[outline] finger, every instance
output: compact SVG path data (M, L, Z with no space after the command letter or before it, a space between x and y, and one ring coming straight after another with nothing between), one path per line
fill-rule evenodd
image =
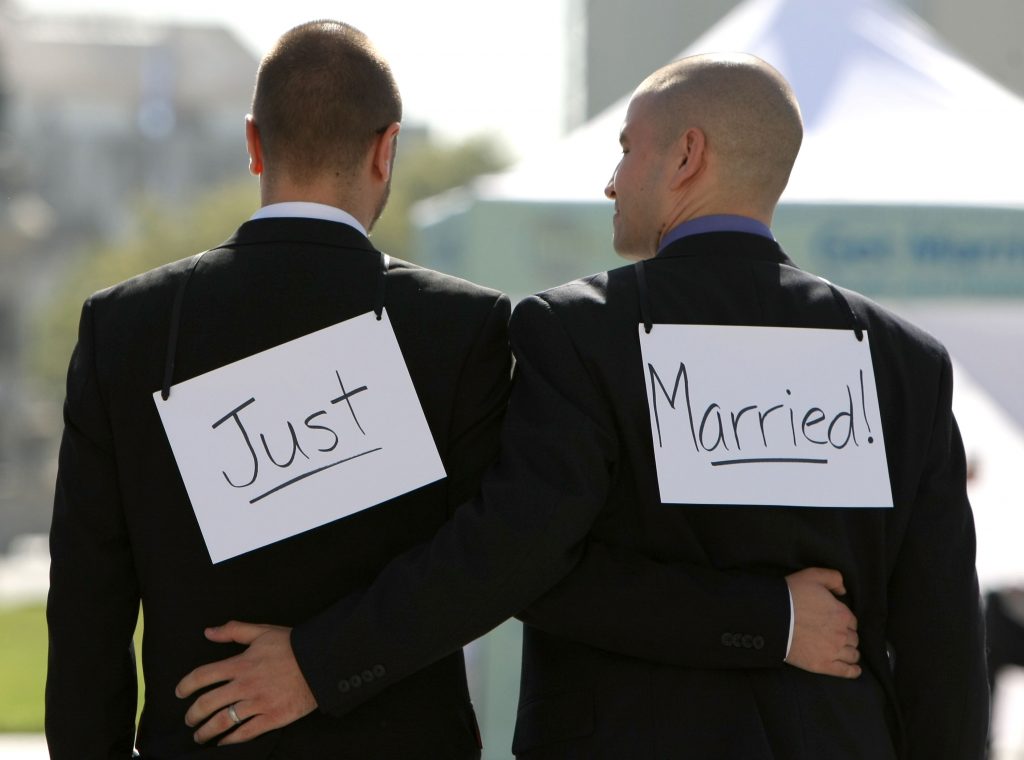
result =
M267 630L267 626L259 624L253 624L235 621L231 621L221 626L216 626L205 629L204 633L207 639L219 643L229 643L233 642L248 645Z
M219 711L236 702L241 700L243 696L233 682L231 682L204 694L195 701L186 712L185 719L186 724L192 727L198 726Z
M210 719L194 732L193 737L196 743L203 744L238 726L240 729L252 716L247 713L245 701L234 702L235 711L241 722L236 724L233 720L227 707L212 715Z
M855 648L859 647L859 637L856 630L848 630L846 638L846 645Z
M860 657L860 653L858 649L849 647L844 647L839 653L836 659L841 662L852 665L859 663Z
M845 614L844 615L845 619L841 621L845 626L847 630L856 633L858 626L858 622L856 617L844 603ZM842 604L842 602L838 602L836 603Z
M857 679L861 674L861 667L855 664L843 663L836 663L837 666L835 674L839 677L847 679Z
M860 676L861 670L859 665L838 660L834 660L821 669L821 674L847 679L854 679Z
M279 725L270 720L266 715L256 715L243 723L234 731L222 738L217 745L227 745L238 744L255 738L271 730L281 727L284 723Z
M231 666L235 658L234 657L204 665L195 669L183 678L176 686L175 693L178 698L186 698L200 690L218 683L230 680L234 676Z
M819 580L826 588L838 596L842 596L846 594L846 589L843 580L842 574L837 570L822 568L817 568L818 572Z

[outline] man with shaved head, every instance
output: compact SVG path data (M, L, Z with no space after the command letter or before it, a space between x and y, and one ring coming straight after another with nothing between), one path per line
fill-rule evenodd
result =
M496 465L485 476L480 497L461 508L428 545L393 561L365 592L294 628L291 640L300 664L310 656L309 641L332 641L328 668L319 675L302 665L321 711L348 711L380 687L345 688L344 675L381 661L397 673L410 672L490 627L512 609L524 620L522 683L513 752L520 758L725 758L795 760L982 758L987 727L987 691L971 510L966 496L963 446L951 410L952 375L948 355L934 339L864 298L798 269L774 239L769 227L800 147L802 128L797 101L780 73L752 55L707 55L683 59L655 72L634 92L620 136L623 155L605 191L614 202L614 247L635 263L525 298L514 310L509 332L518 365ZM694 408L698 390L685 365L715 368L726 384L772 396L793 393L740 356L710 349L692 354L676 343L678 374L658 378L647 350L682 328L770 344L814 383L832 363L868 355L858 394L825 426L826 412L787 401L726 411L717 402ZM275 714L284 696L262 693L252 669L227 663L188 676L189 689L224 683L208 695L208 709L241 697ZM840 478L810 473L830 458L758 455L791 433L794 441L837 460L860 449L885 452L858 460ZM672 409L687 433L675 459L660 461L662 423ZM698 490L708 476L684 458L690 434L699 455L714 453L717 488ZM836 634L807 658L805 625L822 629L840 619ZM833 604L806 614L809 589ZM537 599L556 573L578 557L574 570ZM828 353L813 353L810 336L827 341ZM792 648L788 648L791 595L795 612ZM401 631L401 646L379 632ZM850 604L852 620L830 591Z

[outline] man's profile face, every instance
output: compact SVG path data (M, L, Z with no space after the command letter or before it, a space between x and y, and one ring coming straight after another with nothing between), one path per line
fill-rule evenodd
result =
M656 137L652 115L653 107L651 95L639 95L630 102L620 136L622 156L605 190L605 195L616 203L613 219L613 245L619 255L632 260L654 257L661 236L660 208L666 179L661 176L664 162Z

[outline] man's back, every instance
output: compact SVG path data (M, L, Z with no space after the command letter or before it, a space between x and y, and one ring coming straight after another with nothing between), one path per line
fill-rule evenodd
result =
M367 584L392 557L429 538L470 493L497 450L497 431L507 394L509 363L505 333L509 301L496 292L396 261L385 276L385 304L448 478L350 517L223 562L212 565L151 397L162 386L172 302L188 261L150 272L93 297L84 310L79 343L69 376L65 435L55 509L50 617L52 649L48 707L49 740L75 748L74 757L104 756L88 737L110 736L112 723L128 747L133 713L129 645L138 597L146 615L143 654L146 695L137 744L144 757L173 757L198 749L183 718L188 704L173 695L177 681L196 665L223 657L226 650L203 639L203 628L234 618L290 625ZM203 256L184 293L174 379L178 382L374 309L382 258L362 235L346 225L310 219L263 219L246 223L229 242ZM389 688L388 692L342 720L317 714L249 746L241 757L265 757L272 747L354 757L475 756L478 746L460 652ZM271 450L289 451L289 432L283 419L279 429L263 431ZM68 684L92 680L99 690L70 705ZM381 667L359 678L388 679ZM112 659L122 668L109 672Z
M591 388L576 393L604 446L589 459L606 462L612 474L607 502L592 530L593 540L663 562L684 562L721 570L778 575L809 565L831 566L842 573L859 628L864 675L853 681L826 678L795 669L705 670L675 666L705 647L708 669L734 647L753 647L759 631L725 630L698 635L700 619L689 620L695 637L680 643L680 655L641 643L635 635L638 615L656 625L686 628L692 608L644 610L644 596L657 599L657 589L637 589L637 598L618 607L629 620L620 639L612 631L601 648L579 643L608 628L602 588L593 588L591 598L570 578L525 612L524 673L515 751L523 757L621 757L628 747L639 757L673 757L685 749L696 757L793 758L893 758L903 719L920 738L922 720L950 721L962 737L977 737L984 686L973 658L982 654L977 616L951 620L946 610L969 608L977 593L973 567L973 533L962 475L962 446L949 438L951 378L948 357L937 342L853 293L839 298L827 283L794 267L772 241L754 235L720 233L684 238L645 263L652 323L680 323L845 329L855 342L849 303L870 339L895 507L891 509L728 507L661 504L637 329L642 318L636 273L629 266L555 289L519 306L510 326L514 350L529 355L525 366L549 366L546 355L570 357L544 383L578 388L583 377ZM956 695L944 694L927 668L941 661ZM634 659L609 652L631 652L648 659ZM688 378L695 396L700 378Z

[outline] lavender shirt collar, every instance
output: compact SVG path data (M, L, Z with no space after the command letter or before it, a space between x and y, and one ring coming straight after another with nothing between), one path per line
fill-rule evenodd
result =
M679 224L663 236L659 248L658 254L671 244L687 236L714 232L739 232L753 234L774 240L774 236L769 228L761 222L745 216L720 214L700 217Z

